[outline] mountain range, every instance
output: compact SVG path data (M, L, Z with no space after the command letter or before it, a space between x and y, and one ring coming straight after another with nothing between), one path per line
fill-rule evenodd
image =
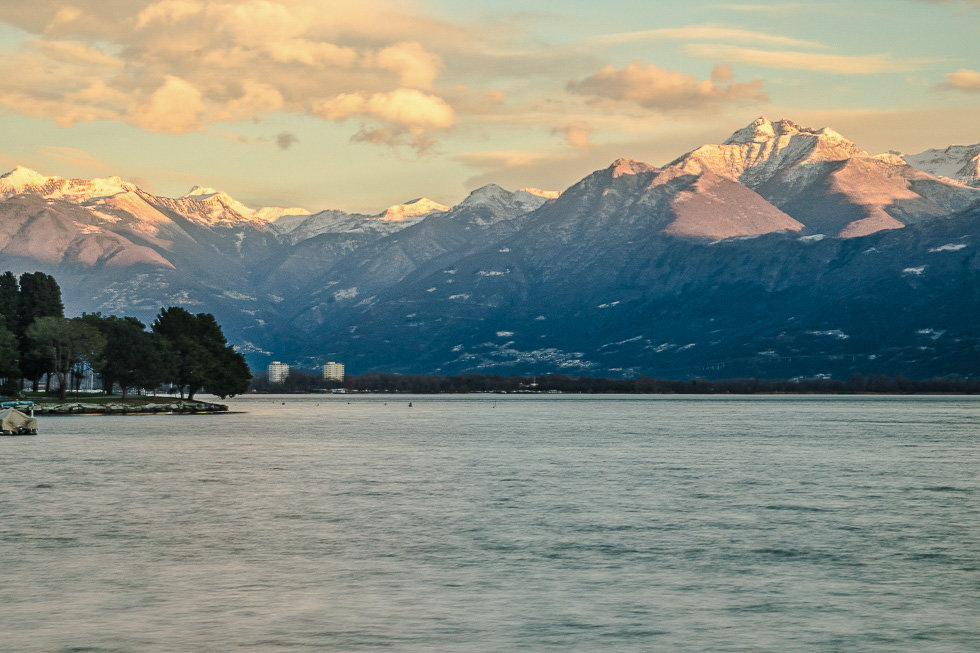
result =
M814 129L761 117L723 142L697 148L660 167L622 158L558 193L529 188L510 192L495 185L481 187L452 207L422 197L371 215L274 207L250 208L216 189L196 187L180 198L158 197L116 177L86 180L48 177L20 166L0 178L0 256L3 269L50 272L62 283L67 310L135 315L148 322L163 305L213 312L252 364L260 367L273 358L308 367L331 359L346 362L350 371L547 373L554 372L609 376L709 377L846 375L850 372L975 377L980 373L980 264L976 251L980 210L980 144L913 153L870 154L830 128Z

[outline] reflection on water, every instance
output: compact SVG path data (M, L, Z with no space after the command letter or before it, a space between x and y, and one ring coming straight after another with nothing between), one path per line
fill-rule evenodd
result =
M0 648L14 651L333 650L464 651L555 650L784 650L976 651L980 565L980 400L968 398L421 397L356 396L248 397L230 402L241 414L210 416L44 417L37 438L0 438Z

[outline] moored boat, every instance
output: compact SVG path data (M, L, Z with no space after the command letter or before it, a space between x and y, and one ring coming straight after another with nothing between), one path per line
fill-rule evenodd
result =
M34 402L22 400L10 401L0 403L0 435L37 435L37 420L34 416ZM23 413L20 408L28 409L28 414Z

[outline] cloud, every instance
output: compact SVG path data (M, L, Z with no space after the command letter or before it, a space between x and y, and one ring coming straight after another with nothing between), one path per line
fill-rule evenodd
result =
M396 72L402 85L417 88L430 89L442 66L442 62L440 57L428 51L417 42L402 42L384 48L378 52L375 58L375 63L378 67Z
M876 54L851 56L793 51L768 51L728 45L691 44L684 47L686 54L706 59L730 61L769 68L782 69L803 70L851 75L914 71L922 69L936 63L937 59L925 58L896 58L889 54Z
M713 67L711 74L711 80L718 83L728 83L734 81L734 72L732 66L725 64L720 64Z
M949 5L957 5L961 4L970 7L980 8L980 0L918 0L918 1L930 4Z
M280 149L287 150L295 144L299 142L299 138L294 134L286 132L283 132L276 135L275 140L277 145Z
M369 122L356 127L362 134L380 128L394 134L408 134L418 144L454 123L454 113L435 85L445 66L435 48L479 48L480 36L465 28L437 19L410 14L401 0L333 0L326 5L320 0L74 0L68 5L58 0L40 0L30 3L0 0L2 21L33 35L0 51L0 106L21 114L49 118L62 127L93 120L123 121L149 131L175 134L200 131L215 123L260 120L276 112L336 119L354 116ZM352 112L342 112L352 101L357 105Z
M609 66L580 81L570 81L566 87L571 93L598 98L635 103L645 108L665 112L714 109L725 104L768 102L768 96L762 89L762 82L758 80L745 83L731 83L727 85L710 80L700 80L693 75L664 69L652 64L643 65L635 61L620 69Z
M456 155L454 160L468 167L480 170L491 170L510 167L521 167L538 164L553 160L553 156L545 153L516 150L482 151L472 152Z
M376 93L368 97L357 93L346 93L318 103L314 109L315 113L323 118L343 122L352 116L382 122L381 126L370 127L364 126L352 137L353 141L396 147L400 145L408 145L418 152L423 153L431 150L435 142L429 131L447 129L455 123L455 112L442 98L414 89L401 88L387 93Z
M811 8L811 4L800 2L778 2L774 4L732 3L724 3L716 5L719 8L736 11L756 13L785 13Z
M134 106L130 114L130 119L132 123L149 131L176 134L198 131L202 128L202 118L205 108L201 92L187 81L172 75L166 75L163 85L151 94L147 100Z
M46 157L79 169L101 173L114 172L113 166L83 150L69 147L49 146L41 148L40 153Z
M661 28L598 36L589 40L590 43L604 45L618 44L644 40L682 40L748 42L748 43L815 48L825 48L823 44L816 42L751 30L709 24L707 25L695 25L673 28Z
M250 80L245 80L242 85L241 93L236 97L227 101L213 112L213 120L234 122L274 112L285 106L285 101L281 93L275 88L266 84Z
M591 137L593 130L592 126L585 121L577 120L569 123L559 128L552 130L553 134L562 134L568 144L578 149L587 150L591 147Z
M953 73L946 74L946 81L937 85L937 88L958 90L970 92L980 92L980 72L967 69L961 69Z
M344 93L330 99L319 102L315 107L315 112L324 118L341 121L353 116L362 116L389 122L401 127L412 129L437 128L444 129L452 126L454 122L454 113L451 107L439 97L414 89L401 88L387 93L375 93L369 97L356 93Z

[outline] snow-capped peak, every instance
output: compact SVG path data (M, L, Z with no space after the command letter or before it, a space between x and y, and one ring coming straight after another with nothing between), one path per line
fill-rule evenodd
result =
M612 173L613 178L617 178L621 176L642 174L649 172L655 172L657 168L644 162L624 157L614 161L609 168Z
M500 202L507 201L511 198L513 194L496 184L491 183L473 190L458 206L465 206L489 202Z
M0 196L7 197L30 191L47 199L61 199L76 202L86 202L136 190L136 186L116 176L90 179L67 179L56 176L49 177L23 166L17 166L10 172L0 177Z
M14 169L0 177L4 188L22 188L42 186L51 179L31 169L24 166L18 165Z
M892 153L902 157L905 162L917 169L932 175L965 184L980 187L980 143L972 145L951 145L942 149L929 149L917 154Z
M509 219L521 214L529 212L539 207L550 199L539 194L532 194L523 189L513 192L508 191L496 184L488 184L475 190L455 208L487 207L499 219ZM487 220L482 220L482 224L487 224Z
M196 185L187 193L181 197L184 198L190 198L202 200L207 199L216 195L228 196L213 188L200 186L201 185Z
M263 207L254 211L253 215L256 219L271 223L288 216L297 217L301 217L309 216L311 212L306 209L298 207L285 208L281 207Z
M546 190L533 187L525 187L519 189L518 192L522 192L546 199L554 199L560 196L560 191Z
M847 139L837 132L827 127L816 129L806 127L787 119L780 120L774 123L763 115L745 127L735 131L722 145L737 145L766 142L771 140L800 135L850 143Z
M856 157L869 157L869 154L835 131L828 128L815 129L802 126L790 120L780 120L775 123L764 117L760 117L747 126L737 131L721 145L704 145L670 163L667 167L678 168L686 173L697 173L708 170L725 177L753 186L790 167L819 162L840 161Z
M405 220L422 216L434 212L443 212L447 211L451 208L447 206L425 197L421 197L404 203L391 206L384 211L378 218L383 221L400 222Z
M734 132L723 144L728 145L752 143L753 142L763 142L774 138L776 133L772 122L764 116L761 116L747 126Z

